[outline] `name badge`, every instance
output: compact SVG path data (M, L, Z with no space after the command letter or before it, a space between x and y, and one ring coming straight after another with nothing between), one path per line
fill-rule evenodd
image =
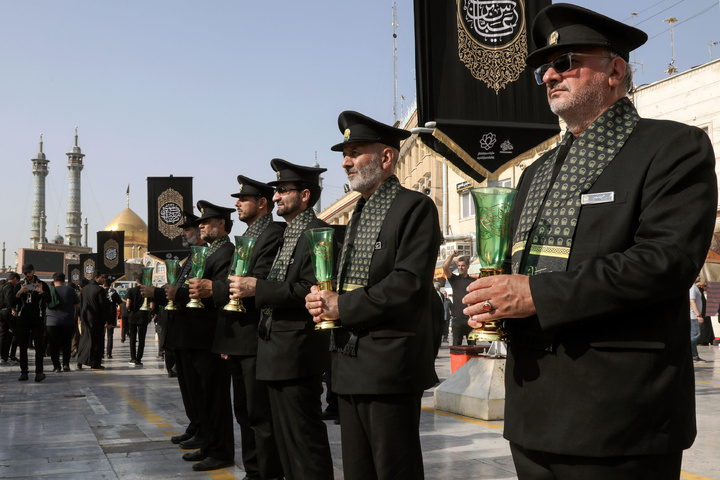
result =
M614 192L604 192L602 193L583 194L581 197L581 205L590 205L597 204L610 203L614 202Z
M379 242L379 241L375 243L375 248L373 249L377 250L382 249L382 242Z

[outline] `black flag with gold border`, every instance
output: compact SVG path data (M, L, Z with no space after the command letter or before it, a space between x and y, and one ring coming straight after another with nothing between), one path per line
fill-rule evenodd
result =
M518 157L533 149L559 132L558 120L548 107L544 86L538 86L525 61L528 51L534 47L528 31L538 11L552 3L548 0L414 0L418 107L418 122L421 140L448 160L459 170L479 182L505 169Z
M77 263L78 264L68 264L67 269L66 277L68 282L73 284L78 285L82 277L83 277L82 272L81 264Z
M105 274L106 278L114 281L123 276L125 272L124 255L124 231L97 231L97 260L99 264L97 268Z
M178 226L183 222L183 210L193 211L192 186L193 177L170 177L148 177L148 252L163 260L176 257L181 258L187 255L187 248L182 247L181 230Z
M89 280L93 280L95 271L97 267L97 256L94 252L90 254L79 254L82 276Z

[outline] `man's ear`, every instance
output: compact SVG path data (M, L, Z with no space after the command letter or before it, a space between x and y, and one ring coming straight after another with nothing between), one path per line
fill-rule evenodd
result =
M609 75L608 82L610 87L615 88L619 86L622 86L624 79L627 66L626 62L620 57L616 57L610 59L608 66L612 69Z

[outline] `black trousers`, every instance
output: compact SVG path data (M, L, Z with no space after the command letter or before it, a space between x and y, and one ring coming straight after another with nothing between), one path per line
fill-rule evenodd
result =
M114 335L115 327L109 327L111 328L105 327L106 333L106 352L108 359L112 354L113 347L114 341Z
M74 334L74 325L59 325L55 326L47 326L50 354L54 368L61 368L60 354L62 351L62 366L69 366L70 362L71 346L72 338Z
M519 480L676 480L680 477L682 458L682 450L670 454L611 457L587 457L556 454L526 449L512 442L510 447Z
M414 393L389 395L347 395L339 394L339 410L341 422L341 433L344 479L349 480L423 480L424 471L419 431L422 391Z
M35 318L29 319L20 317L17 321L17 330L18 344L20 351L20 362L21 372L27 374L29 370L28 357L28 351L30 340L32 339L35 351L35 373L43 373L44 343L44 337L45 329L44 320L40 318Z
M242 460L245 472L251 477L268 478L283 477L283 472L281 462L273 431L268 391L266 383L256 379L257 356L243 356L231 355L227 361L232 378L233 394L233 410L241 431Z
M185 349L175 349L174 354L178 376L178 382L185 411L187 417L190 423L184 432L193 435L200 434L200 417L198 401L198 393L193 394L194 389L199 391L200 385L200 381L191 365L189 350Z
M191 393L195 398L195 403L198 407L200 422L200 435L203 441L201 450L210 457L220 460L234 460L234 429L230 388L231 380L227 364L218 354L212 353L208 350L188 349L189 367L192 371L191 375L196 378L190 386Z
M131 360L140 361L143 357L145 345L145 340L147 332L147 323L142 323L140 324L130 324L129 332L130 348Z
M333 480L334 473L326 426L322 419L322 410L321 397L323 389L321 374L297 379L267 382L272 415L273 427L284 474L285 480Z
M460 318L452 317L452 345L455 346L462 345L462 339L468 335L473 329L467 324L468 318ZM477 343L473 340L467 340L467 345L474 345Z
M16 329L16 318L13 317L10 309L2 309L0 312L0 358L7 361L10 356L10 349L14 336L14 332Z

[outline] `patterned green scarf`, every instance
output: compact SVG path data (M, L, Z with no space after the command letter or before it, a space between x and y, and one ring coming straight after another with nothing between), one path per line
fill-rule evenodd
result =
M284 232L284 242L282 247L277 254L267 280L284 281L289 267L291 258L301 234L306 230L308 226L316 217L312 208L307 208L293 219L287 226Z
M207 258L208 258L216 252L220 247L229 242L229 237L228 235L224 235L213 242L210 246L208 250Z
M565 159L558 158L558 154L572 139L570 132L566 133L560 146L538 169L532 181L513 241L512 252L512 272L530 275L566 270L576 226L582 205L582 196L587 193L601 174L621 149L639 120L637 111L626 96L617 102L599 117L574 141ZM550 185L556 161L564 162L554 183Z
M366 202L360 197L355 211L347 227L342 251L339 276L339 294L359 288L367 286L369 281L369 270L373 255L376 249L381 227L394 200L402 188L397 177L393 175L381 184ZM352 357L357 356L357 344L358 338L356 332L341 328L332 331L330 349Z
M284 232L284 242L282 247L278 252L274 261L267 279L271 281L283 281L285 280L292 256L297 244L298 240L307 227L316 217L312 208L307 208L293 219L287 226ZM272 308L262 308L261 315L258 326L258 337L266 341L269 340L271 331L272 321Z
M272 224L272 214L267 214L257 219L250 225L242 236L247 237L254 238L258 238L262 233L268 225Z

